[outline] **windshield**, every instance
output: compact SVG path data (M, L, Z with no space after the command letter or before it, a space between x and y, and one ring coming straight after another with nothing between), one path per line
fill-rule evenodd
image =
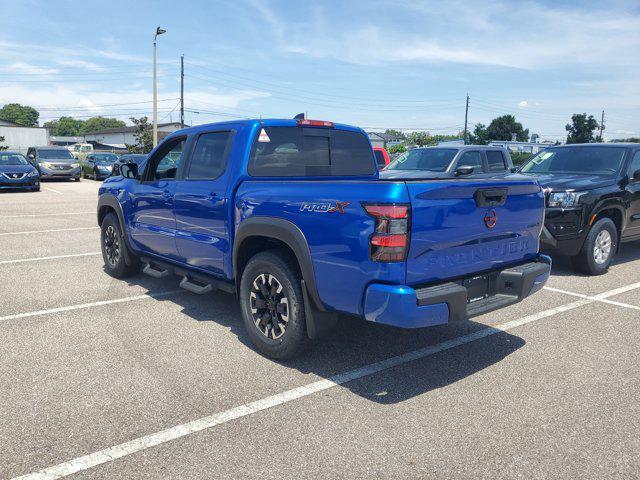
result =
M107 163L111 164L115 162L118 158L118 156L114 154L94 154L93 156L94 160L98 163Z
M73 160L74 158L72 154L68 150L64 149L43 149L38 151L37 155L39 159L66 159Z
M386 170L424 170L438 172L445 172L458 151L454 149L430 148L425 149L417 149L411 150L403 154L387 166Z
M147 158L147 156L142 154L132 154L128 155L124 155L120 157L120 162L125 163L134 162L139 165Z
M565 174L611 176L616 175L621 168L625 152L625 148L595 147L565 147L554 149L548 149L536 155L521 169L521 173L552 174Z
M28 161L26 159L23 155L15 153L0 153L0 166L5 165L27 165Z

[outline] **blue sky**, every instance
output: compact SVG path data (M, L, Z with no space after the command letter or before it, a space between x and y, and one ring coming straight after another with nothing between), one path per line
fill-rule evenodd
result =
M599 118L602 108L606 110L607 137L640 136L640 1L581 2L431 1L280 1L268 0L180 2L0 0L0 104L16 101L38 107L43 121L65 114L83 118L99 114L120 117L150 115L152 34L158 24L168 31L158 40L160 119L177 120L180 54L185 53L187 123L202 123L234 117L289 117L304 111L311 117L350 123L373 129L386 128L425 129L433 133L454 133L463 127L465 94L471 95L469 124L486 123L499 114L512 113L524 126L548 139L561 138L573 112L586 112Z

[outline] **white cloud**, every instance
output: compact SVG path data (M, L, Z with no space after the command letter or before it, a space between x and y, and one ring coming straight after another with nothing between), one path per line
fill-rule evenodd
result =
M519 108L526 108L530 105L529 104L526 100L523 100L519 102L518 105Z
M78 68L95 72L105 71L105 68L93 62L77 59L62 59L56 61L60 65L71 67Z
M59 70L54 68L43 67L20 61L21 62L15 62L5 67L8 72L21 74L54 74L59 72Z

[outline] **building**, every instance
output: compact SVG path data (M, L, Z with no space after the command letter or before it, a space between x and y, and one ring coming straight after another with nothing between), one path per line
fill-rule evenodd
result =
M387 149L395 145L402 143L404 139L386 133L378 132L367 132L373 147L381 147Z
M35 146L45 146L49 144L49 130L43 127L28 127L4 120L0 120L0 137L4 137L4 142L0 145L8 147L9 150L16 151L26 154L27 148Z
M124 148L127 145L135 145L136 141L134 134L136 130L136 126L128 126L124 127L106 129L85 134L85 140L87 143L100 144L107 147L111 146L120 148ZM160 141L171 133L187 126L177 122L158 124L158 140Z

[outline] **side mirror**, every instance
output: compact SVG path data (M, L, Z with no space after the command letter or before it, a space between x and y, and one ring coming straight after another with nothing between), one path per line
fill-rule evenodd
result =
M134 162L130 163L126 163L119 166L120 173L124 178L133 179L138 179L138 165Z
M29 153L31 154L28 154L28 158L31 160L35 160L35 155L33 153Z
M633 174L633 181L640 181L640 170L636 170Z
M455 171L455 176L462 176L469 175L473 173L475 167L471 166L466 166L462 165L464 166L458 166Z

